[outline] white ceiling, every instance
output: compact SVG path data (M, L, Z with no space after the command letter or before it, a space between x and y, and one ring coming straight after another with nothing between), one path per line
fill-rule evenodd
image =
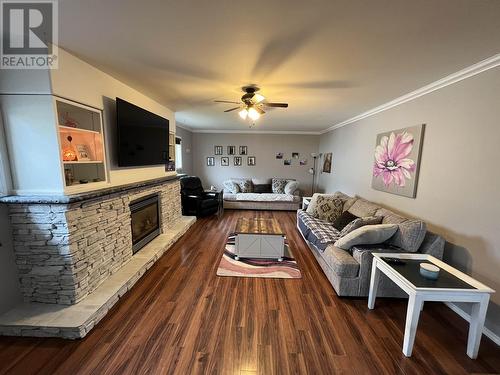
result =
M246 129L246 124L238 117L237 112L222 113L232 105L212 103L214 99L238 100L242 93L239 87L251 83L261 86L263 94L271 101L289 102L289 109L272 109L257 122L256 130L320 131L500 52L500 0L286 0L211 0L138 1L130 0L59 0L60 42L62 47L152 97L176 112L177 121L196 129Z

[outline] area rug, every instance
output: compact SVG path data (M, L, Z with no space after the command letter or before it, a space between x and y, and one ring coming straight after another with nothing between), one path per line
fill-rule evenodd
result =
M285 237L285 255L282 262L271 259L255 259L247 258L236 261L234 253L235 249L235 235L231 234L228 238L224 252L217 271L218 276L248 277L259 278L281 278L286 279L301 278L301 273L290 249L288 242Z

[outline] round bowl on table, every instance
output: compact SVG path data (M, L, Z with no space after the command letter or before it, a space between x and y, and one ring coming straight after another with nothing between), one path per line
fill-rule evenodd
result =
M433 264L429 263L420 263L420 273L423 277L431 280L435 280L438 278L439 274L440 268Z

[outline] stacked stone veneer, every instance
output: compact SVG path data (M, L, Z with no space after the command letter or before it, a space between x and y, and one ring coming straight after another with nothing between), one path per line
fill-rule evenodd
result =
M131 219L129 205L131 201L153 194L159 194L163 231L172 226L181 216L180 190L179 181L173 180L150 186L115 193L76 203L64 204L9 204L9 209L13 231L14 249L22 291L26 301L69 305L77 303L94 290L106 279L120 268L132 258Z

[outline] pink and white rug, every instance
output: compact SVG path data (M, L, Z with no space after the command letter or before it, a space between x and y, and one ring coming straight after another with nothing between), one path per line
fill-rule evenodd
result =
M218 276L250 277L261 278L301 278L301 273L289 247L288 242L285 237L285 255L282 262L271 259L253 259L247 258L236 261L234 253L235 245L235 237L232 233L228 238L224 252L217 271Z

